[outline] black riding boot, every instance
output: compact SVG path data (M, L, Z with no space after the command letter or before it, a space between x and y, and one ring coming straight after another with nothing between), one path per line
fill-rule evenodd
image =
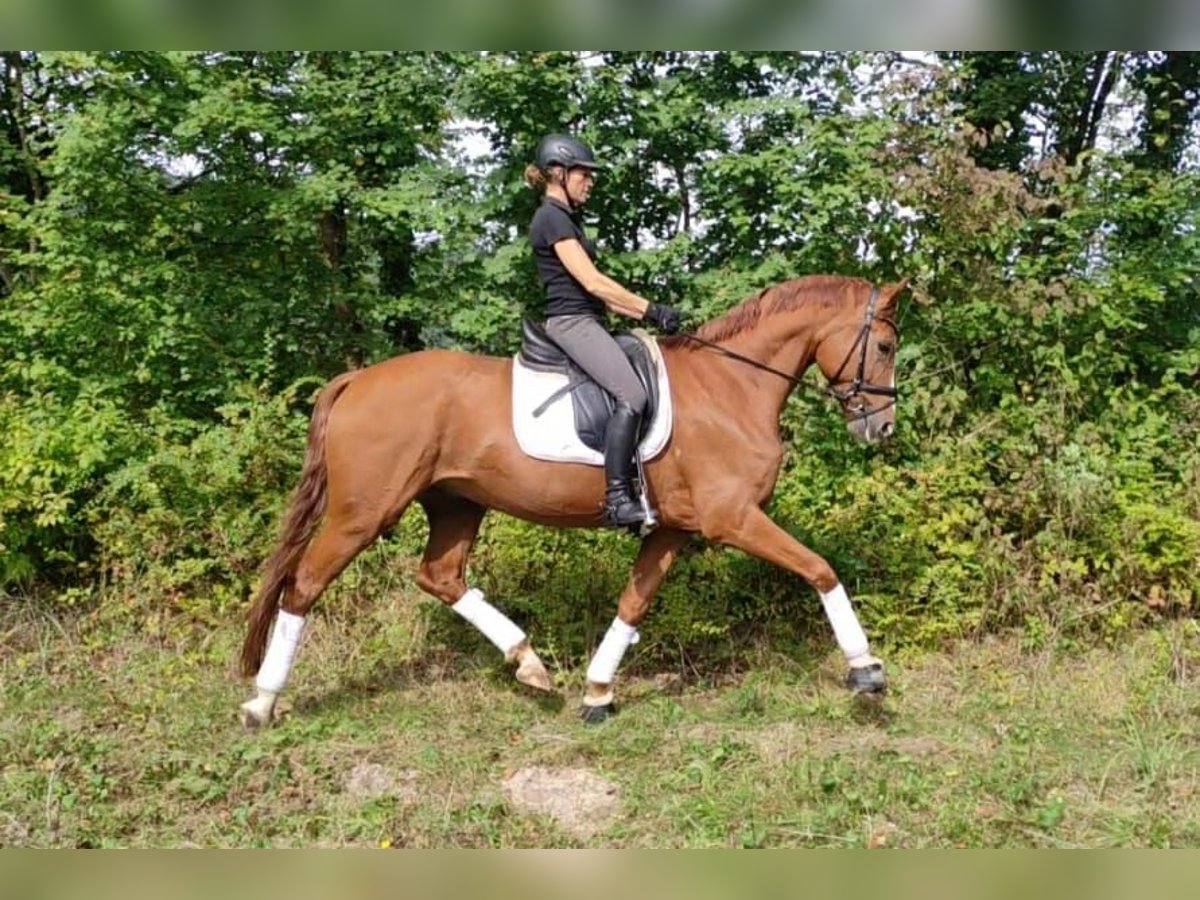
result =
M633 495L634 452L642 416L626 404L618 403L612 416L607 423L605 435L605 468L606 480L605 513L609 524L618 527L638 527L645 521L644 512L640 502Z

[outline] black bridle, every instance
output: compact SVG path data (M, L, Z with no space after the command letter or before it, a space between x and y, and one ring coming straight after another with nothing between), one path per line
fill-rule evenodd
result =
M826 391L845 406L852 400L862 394L890 397L889 402L875 409L865 410L865 407L851 411L855 419L865 418L883 411L895 405L898 394L896 387L873 384L865 380L865 372L870 332L873 324L877 317L875 313L880 290L873 286L868 302L863 324L853 344L832 378ZM861 346L856 375L848 389L839 389L837 385L845 383L837 381L856 350ZM878 317L880 321L888 325L898 336L898 328L890 318Z
M898 394L896 387L873 384L866 380L865 376L869 337L873 323L877 320L886 324L898 335L897 323L888 318L875 316L880 289L873 286L868 302L862 326L842 362L830 380L824 392L838 400L851 415L852 420L864 419L881 412L895 405ZM712 348L730 357L783 378L794 386L803 385L801 379L715 343L687 334L682 337ZM863 394L888 397L891 401L875 409L862 408L851 410L846 406L853 400ZM855 350L860 350L856 374L852 382L839 380L846 366L854 355ZM849 387L840 388L843 384Z

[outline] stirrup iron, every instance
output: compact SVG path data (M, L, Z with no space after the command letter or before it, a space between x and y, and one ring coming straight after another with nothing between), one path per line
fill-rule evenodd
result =
M645 475L643 461L639 449L635 446L634 457L638 479L638 500L643 510L644 520L638 528L639 536L644 537L654 530L659 524L656 511L650 505L648 493L648 485Z

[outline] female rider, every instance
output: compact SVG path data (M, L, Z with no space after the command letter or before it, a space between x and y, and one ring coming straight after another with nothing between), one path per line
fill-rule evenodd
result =
M682 315L671 307L653 303L633 293L595 268L595 247L579 222L579 212L589 197L599 165L589 145L565 134L549 134L538 143L535 162L526 167L524 181L544 196L530 226L530 237L537 269L546 291L546 333L566 354L616 399L615 410L606 428L604 449L606 482L605 513L610 524L619 527L637 527L645 520L642 506L632 494L635 442L648 398L629 361L603 323L605 309L654 324L665 334L677 332Z

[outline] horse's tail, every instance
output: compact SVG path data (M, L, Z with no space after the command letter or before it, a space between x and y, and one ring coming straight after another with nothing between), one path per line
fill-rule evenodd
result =
M359 372L353 371L340 375L327 384L318 397L312 416L308 433L306 453L300 480L288 508L281 537L265 568L262 583L249 616L249 629L242 648L241 669L245 676L255 675L262 663L270 627L284 591L293 584L300 558L308 545L325 511L327 498L327 472L324 452L328 419L333 405L345 388Z

